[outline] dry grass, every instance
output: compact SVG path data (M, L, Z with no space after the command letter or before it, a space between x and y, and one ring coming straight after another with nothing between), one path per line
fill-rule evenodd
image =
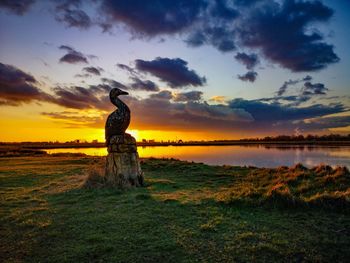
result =
M33 156L42 156L47 154L45 151L36 149L32 149L24 148L16 146L0 146L0 157L14 157Z
M251 203L259 204L266 203L271 203L275 205L294 206L315 205L327 208L336 209L350 209L350 175L349 170L345 167L336 167L334 170L331 166L321 165L309 169L299 164L292 167L281 167L274 169L255 169L250 172L242 183L231 187L217 195L217 199L223 202L228 203L245 201Z
M105 161L106 160L102 159L100 160L95 162L89 166L86 170L86 177L82 187L88 189L98 189L103 188L107 186L107 181L105 177Z

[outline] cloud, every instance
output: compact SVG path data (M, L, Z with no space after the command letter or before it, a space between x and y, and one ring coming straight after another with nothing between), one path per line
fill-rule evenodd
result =
M311 81L312 79L313 78L309 75L306 76L301 80L306 81Z
M0 3L0 8L6 9L8 11L14 14L18 15L22 15L26 13L31 7L35 2L35 0L1 0Z
M280 96L284 95L287 91L288 87L296 84L300 82L300 80L287 80L289 81L285 81L283 85L281 86L277 92L277 95Z
M201 46L205 44L209 44L213 46L222 52L229 52L235 50L236 46L232 37L233 31L228 29L224 26L208 25L204 25L202 29L199 29L189 34L185 41L190 47L197 47Z
M243 110L239 109L232 109L222 105L210 105L204 102L189 102L183 103L171 102L169 98L171 94L165 91L160 93L167 98L160 98L159 94L152 94L149 98L145 99L127 98L127 102L132 111L132 125L137 125L137 129L142 129L177 130L187 131L185 130L197 131L205 129L206 130L214 131L218 129L230 130L235 126L252 121L251 116Z
M131 77L132 81L133 81L130 85L132 89L136 90L151 91L159 91L159 88L156 83L153 82L149 80L142 80L139 78L135 77Z
M205 77L200 77L194 70L190 70L187 65L187 62L179 58L173 58L175 59L157 57L156 59L149 61L139 59L135 60L136 69L142 72L145 72L157 77L164 82L166 82L170 87L174 88L178 88L191 85L192 86L203 86L206 82Z
M224 0L211 1L201 0L195 0L191 1L181 0L176 1L168 0L156 0L151 3L134 0L126 2L120 1L110 1L104 0L100 10L107 19L109 27L112 24L121 25L125 25L135 37L148 38L166 35L183 34L188 36L185 41L191 46L199 46L204 44L208 44L212 45L222 52L228 52L234 50L236 47L232 38L232 30L228 25L239 15L238 11Z
M254 71L248 71L246 74L242 75L238 75L238 79L242 80L243 81L255 82L255 81L257 77L258 73Z
M316 131L324 131L329 129L336 128L346 127L350 126L350 116L331 116L327 117L315 118L301 121L297 123L299 128L301 128L304 132L306 131L310 132L311 131L315 132Z
M53 89L54 95L54 99L51 101L54 103L67 108L76 109L89 109L108 110L112 108L108 95L111 88L109 85L102 84L98 85L92 85L87 88L82 87L78 86L68 87L57 87Z
M105 78L101 78L101 80L103 83L107 83L109 85L113 88L118 88L124 90L130 89L128 87L121 83L112 79Z
M277 96L266 98L261 98L254 101L265 102L269 102L275 104L283 104L284 106L293 107L300 106L301 104L306 102L310 100L312 98L309 96L304 96L299 94L297 95L281 96Z
M59 62L63 63L63 62L71 64L80 64L78 63L88 64L88 61L86 56L82 53L77 51L71 47L70 46L62 45L59 48L59 49L67 51L67 54L60 58Z
M199 91L188 91L190 92L177 93L176 92L172 99L176 102L183 102L196 101L200 101L202 98L203 92Z
M125 71L131 75L138 75L137 71L131 67L127 65L123 64L119 64L121 63L117 64L117 67Z
M70 9L66 7L57 7L56 10L57 11L56 18L57 21L62 22L68 27L75 27L81 29L86 29L90 28L93 24L93 23L90 18L83 10L77 9Z
M258 56L257 55L253 53L254 54L247 54L243 52L239 53L238 52L235 56L235 59L244 65L245 65L247 70L251 70L255 68L255 67L259 62Z
M194 91L173 93L173 92L167 90L163 90L159 92L154 94L150 94L149 98L154 99L166 100L170 101L171 100L175 102L196 102L202 100L202 98L203 92L199 91Z
M326 94L328 90L325 86L325 85L321 83L317 83L313 84L310 82L308 81L304 83L304 88L302 94L302 95L306 96L317 95L324 95Z
M297 128L308 130L318 130L345 127L349 120L343 118L333 119L327 115L345 112L349 109L342 104L336 103L325 105L316 104L304 107L300 107L282 104L272 99L251 100L239 99L228 101L224 104L217 104L211 105L201 100L202 92L195 91L176 93L167 90L163 90L157 93L150 94L148 98L143 99L130 96L126 96L122 98L128 105L132 111L132 124L130 128L168 130L215 131L219 130L222 132L255 134L258 129L260 134L269 133L291 133ZM45 113L45 115L56 120L66 121L69 127L89 127L102 128L107 114L116 108L109 101L108 93L113 86L106 84L92 85L86 88L76 86L70 87L58 87L53 90L54 94L49 102L71 109L76 109L78 113L74 114L65 112L61 113ZM79 118L79 110L90 110L99 110L97 116L84 117L84 114ZM295 100L295 96L285 96L285 100ZM111 80L104 79L105 83L113 84Z
M295 72L316 71L324 68L331 64L339 61L338 56L334 53L334 49L333 45L325 43L322 35L314 30L310 30L310 26L317 22L324 22L329 21L333 14L333 10L326 6L321 1L302 1L286 0L280 4L274 1L263 1L263 3L249 10L249 14L240 21L240 26L237 30L240 40L244 46L259 49L267 59Z
M237 6L242 7L247 7L252 5L258 2L263 1L261 0L234 0L234 2Z
M92 77L92 75L88 73L83 73L85 74L75 74L74 77L79 78L88 78Z
M227 98L225 97L227 96L214 96L210 98L209 101L212 102L220 103L221 104L226 103Z
M156 99L165 100L171 100L173 97L172 92L171 92L167 90L163 90L157 93L153 94L152 93L149 97L152 99L154 99L158 100Z
M312 80L311 76L308 75L301 79L291 80L285 81L283 85L281 86L277 92L277 96L270 98L259 99L262 101L264 100L267 101L273 101L277 102L281 100L290 101L292 101L294 106L300 105L301 103L309 101L313 96L322 95L326 95L328 90L323 83L317 83L313 84L308 80ZM291 86L293 86L304 81L304 84L297 95L284 96L284 95L287 91L287 89Z
M214 5L210 7L210 13L213 17L217 17L223 19L235 19L237 16L238 18L239 13L237 10L228 5L228 1L222 0L216 0Z
M243 109L251 114L256 122L263 122L267 123L284 121L288 121L301 120L311 118L320 117L331 114L338 113L346 111L346 108L341 104L335 104L330 106L317 104L306 107L293 107L288 105L284 105L277 103L272 103L270 104L255 100L235 99L229 102L229 107L234 108L238 108Z
M84 71L91 74L98 76L100 76L102 71L104 70L102 68L90 66L91 67L84 67L83 70Z
M166 0L166 1L157 0L150 5L147 1L132 0L127 2L115 1L103 1L101 10L109 19L110 23L123 24L127 26L135 37L152 37L178 34L184 37L185 41L189 46L196 47L207 44L213 46L223 52L229 52L236 49L238 43L240 48L256 49L263 54L265 58L295 72L315 71L325 68L330 64L338 62L340 58L335 54L333 45L326 43L323 36L314 28L315 23L326 23L333 15L333 10L325 5L320 1L297 1L293 0L275 1L268 0L232 1L219 0L215 1L206 1L202 0L190 1L181 0L177 1ZM253 68L249 63L249 71Z
M202 9L206 7L206 1L202 0L192 0L194 1L180 0L175 1L169 0L155 0L151 3L143 1L133 0L125 1L113 0L115 1L106 0L102 1L101 10L102 14L106 16L107 19L110 23L123 24L135 34L142 36L154 36L164 34L172 34L180 32L186 29L193 24L198 17Z
M60 121L64 122L66 128L85 128L87 127L100 128L104 126L106 117L107 114L96 114L92 116L84 114L82 114L78 111L64 111L60 112L43 112L40 114L56 121Z
M28 103L34 101L49 100L50 96L41 90L36 86L40 83L31 75L13 66L1 63L0 64L0 105L6 105L17 106L23 103Z

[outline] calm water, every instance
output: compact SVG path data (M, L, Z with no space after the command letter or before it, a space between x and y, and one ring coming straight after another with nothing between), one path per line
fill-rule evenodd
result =
M241 166L248 165L260 167L275 167L283 165L290 166L297 163L301 163L309 167L315 166L321 163L328 164L333 166L340 165L346 166L350 168L350 146L339 147L309 146L281 146L277 147L257 145L255 146L176 146L138 147L139 157L174 158L197 162L201 162L213 165L237 165ZM55 149L45 150L49 153L69 152L74 153L84 153L90 155L94 155L103 156L107 154L106 148L68 148L64 149Z

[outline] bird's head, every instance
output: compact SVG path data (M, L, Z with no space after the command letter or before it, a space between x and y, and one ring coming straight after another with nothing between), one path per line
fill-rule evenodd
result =
M122 90L117 88L113 88L110 92L110 98L111 100L119 96L120 95L128 95L128 92Z

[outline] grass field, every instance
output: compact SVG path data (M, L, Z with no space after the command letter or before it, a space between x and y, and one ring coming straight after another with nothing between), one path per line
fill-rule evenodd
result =
M89 171L102 163L102 158L83 156L44 156L37 157L0 158L0 191L1 196L0 225L0 262L7 262L233 262L347 262L350 257L350 175L346 169L332 169L324 165L311 170L298 166L292 168L262 169L244 167L214 166L170 160L149 159L142 162L147 187L122 191L108 188L88 189L82 187Z

